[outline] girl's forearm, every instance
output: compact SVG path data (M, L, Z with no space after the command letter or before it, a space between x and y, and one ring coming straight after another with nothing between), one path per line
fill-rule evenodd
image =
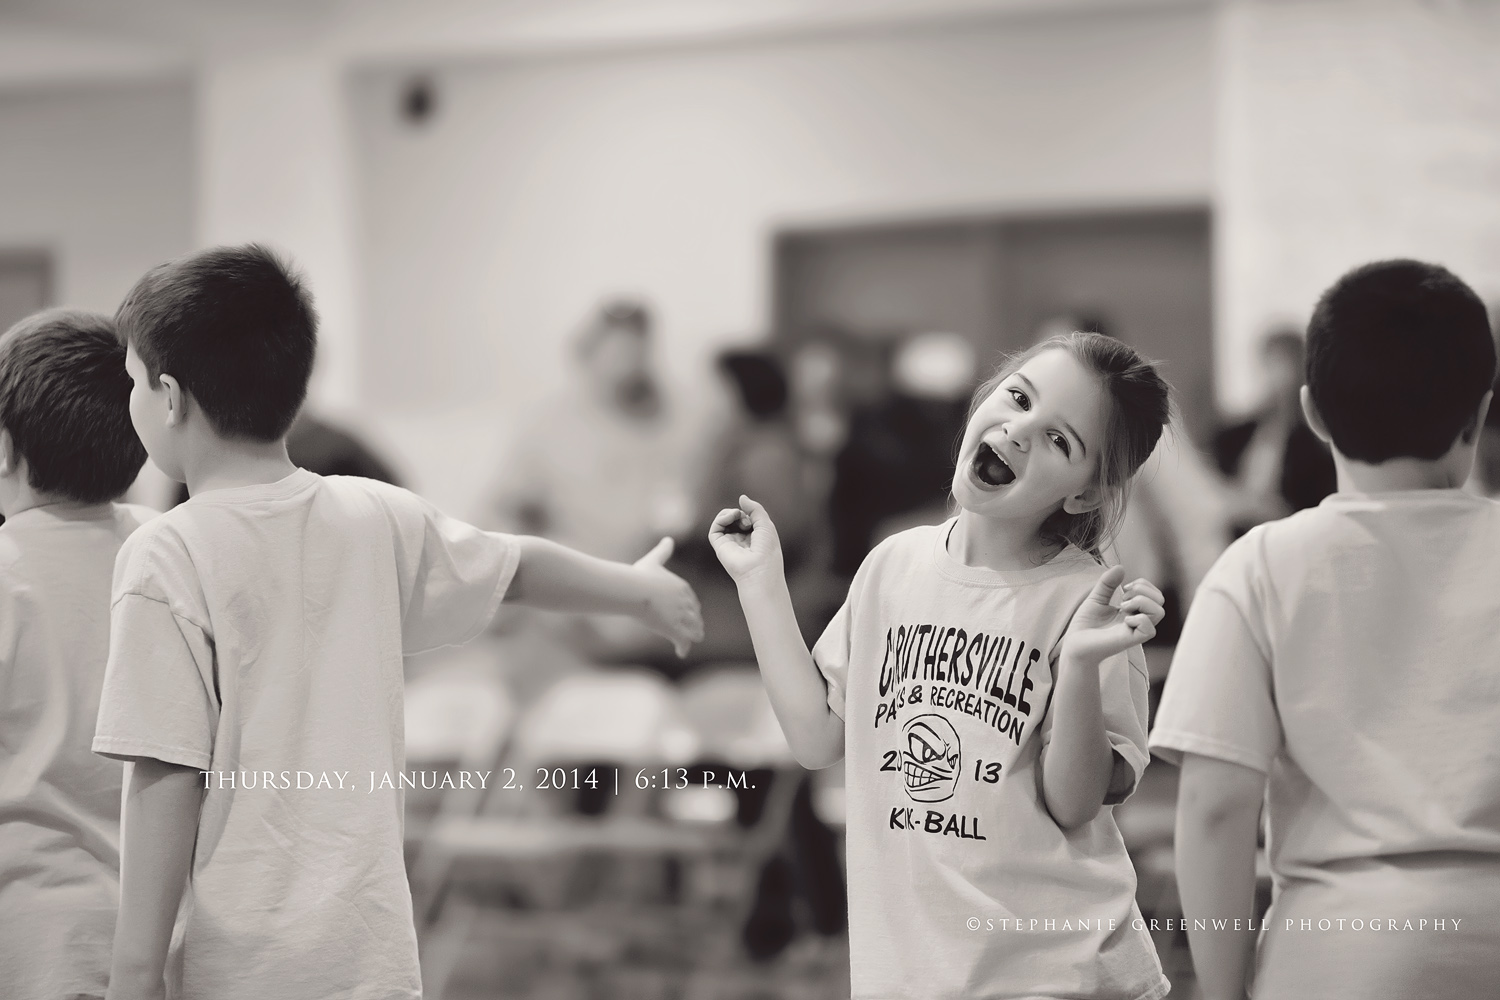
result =
M606 614L636 614L647 600L634 566L596 558L543 538L525 535L519 539L520 555L516 572L505 598L507 602L546 610Z
M1053 819L1064 829L1073 829L1093 819L1105 801L1112 769L1112 749L1105 731L1100 686L1099 665L1068 660L1066 653L1059 663L1052 708L1054 715L1052 738L1042 758L1042 786L1044 802Z
M829 766L842 758L844 751L844 723L828 706L827 684L814 662L801 635L785 580L779 573L740 583L739 595L757 659L773 708L794 755L803 766L813 769Z

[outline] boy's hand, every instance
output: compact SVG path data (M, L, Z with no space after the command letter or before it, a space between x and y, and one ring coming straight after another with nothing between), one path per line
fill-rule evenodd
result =
M1111 598L1125 576L1124 567L1114 566L1105 571L1081 606L1076 611L1062 640L1062 654L1079 661L1099 664L1109 657L1141 644L1154 637L1157 625L1164 615L1164 597L1154 585L1142 578L1125 585L1123 602L1117 607L1111 605Z
M684 657L694 642L702 641L704 634L700 604L690 584L663 567L675 548L673 540L666 536L649 552L634 563L645 589L646 599L639 618L648 628L671 641L678 657Z
M738 585L767 574L783 574L783 560L776 529L762 505L742 494L739 508L725 508L714 519L708 537L721 564Z

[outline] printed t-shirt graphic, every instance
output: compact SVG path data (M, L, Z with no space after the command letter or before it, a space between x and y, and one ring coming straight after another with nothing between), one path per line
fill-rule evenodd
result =
M1038 788L1037 759L1052 735L1050 707L1056 651L1068 624L1103 568L1072 547L1045 565L1013 573L965 566L945 551L952 523L912 529L887 539L864 561L847 599L813 651L827 683L829 706L845 720L852 986L855 999L1078 996L1137 1000L1162 996L1169 989L1148 936L1135 928L1134 874L1109 808L1085 826L1066 834L1047 813ZM1144 769L1147 678L1139 653L1114 657L1099 668L1108 739L1132 785Z

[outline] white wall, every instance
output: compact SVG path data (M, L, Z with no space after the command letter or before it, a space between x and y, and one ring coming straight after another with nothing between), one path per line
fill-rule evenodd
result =
M695 374L718 344L764 332L770 307L769 237L778 224L1022 206L1206 203L1212 190L1213 32L1209 11L1170 10L1114 15L1020 18L917 30L634 53L473 64L436 73L438 113L425 127L411 128L395 112L405 73L372 68L351 82L360 196L363 291L362 400L381 415L403 452L418 453L418 478L439 495L456 496L474 488L484 472L444 473L442 467L487 462L501 423L562 375L567 337L599 299L620 292L642 294L658 308L665 357L680 377Z
M54 257L54 298L59 303L112 312L131 285L149 266L193 248L194 166L192 93L187 81L12 92L0 96L0 248L45 249Z
M1225 11L1220 38L1221 98L1216 244L1217 372L1221 400L1231 407L1246 407L1256 395L1254 351L1268 324L1282 318L1305 321L1321 291L1351 266L1386 256L1430 258L1451 268L1491 302L1500 301L1500 4L1423 4L1413 0L1302 0L1296 3L1235 3Z

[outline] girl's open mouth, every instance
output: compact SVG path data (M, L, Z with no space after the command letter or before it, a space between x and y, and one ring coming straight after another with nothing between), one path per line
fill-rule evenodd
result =
M975 477L986 486L997 488L1015 482L1016 476L1012 469L988 444L980 442L972 466Z

